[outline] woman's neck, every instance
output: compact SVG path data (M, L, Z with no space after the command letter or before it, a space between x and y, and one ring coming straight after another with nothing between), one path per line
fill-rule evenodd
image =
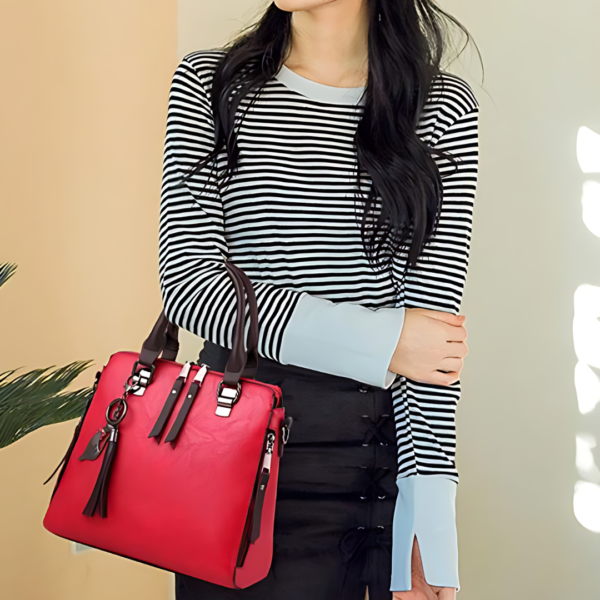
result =
M312 9L292 12L291 22L292 29L291 42L291 51L284 64L294 72L315 82L336 87L357 87L366 85L368 64L368 3L364 0L336 0L338 1L319 5Z

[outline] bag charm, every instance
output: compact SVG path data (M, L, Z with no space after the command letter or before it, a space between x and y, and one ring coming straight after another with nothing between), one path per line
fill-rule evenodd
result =
M99 429L90 440L86 448L79 458L79 460L95 460L99 457L107 443L111 430L111 426L107 424L105 427Z
M108 430L108 442L101 448L100 453L106 447L102 465L92 493L82 514L92 517L98 508L103 519L107 516L107 510L108 490L113 463L117 448L118 434L118 426L127 413L126 391L122 398L115 399L109 405L106 412L106 416L107 424L102 431Z

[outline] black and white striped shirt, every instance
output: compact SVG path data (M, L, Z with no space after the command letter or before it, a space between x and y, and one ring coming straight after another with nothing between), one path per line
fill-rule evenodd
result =
M259 307L259 354L280 362L293 364L341 375L329 350L303 364L301 358L309 354L301 346L320 330L326 337L346 330L348 353L340 363L351 364L356 379L391 388L398 441L398 483L416 499L428 494L432 499L431 510L447 519L434 531L425 518L415 517L413 531L420 538L423 563L430 562L429 572L438 573L436 585L458 586L454 555L448 560L430 555L429 546L455 544L453 524L446 521L453 515L454 489L459 477L455 465L455 411L460 395L460 382L447 386L419 383L386 371L402 325L405 307L421 307L458 314L466 278L478 168L478 103L468 83L454 75L443 73L444 89L434 82L416 132L427 144L451 152L460 162L457 170L446 159L435 158L443 178L444 196L435 241L424 249L416 268L402 281L405 254L396 255L394 269L384 276L372 270L364 254L354 204L356 156L352 137L363 110L358 88L334 88L312 82L284 68L264 86L256 103L248 111L239 129L240 169L228 186L219 193L208 166L181 185L179 178L214 146L214 129L209 96L214 68L223 54L221 50L198 50L185 56L174 73L169 98L160 210L159 273L166 317L176 325L223 346L232 347L236 295L222 260L225 254L253 280ZM408 545L394 541L394 558L399 564L392 578L392 590L410 589L410 570L406 573ZM406 504L406 492L399 508L405 515L420 509ZM372 180L362 172L362 189L367 192ZM391 276L402 283L402 294L396 294ZM219 157L219 170L227 164L224 150Z

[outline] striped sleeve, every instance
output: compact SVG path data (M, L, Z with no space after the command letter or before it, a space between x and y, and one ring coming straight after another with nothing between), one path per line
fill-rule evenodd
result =
M169 96L163 166L159 228L159 278L165 314L169 321L205 339L228 348L232 348L236 311L235 290L224 265L224 257L229 257L229 252L223 203L211 165L201 168L185 181L181 181L182 176L214 147L214 122L209 98L203 82L208 80L208 73L198 70L184 58L174 73ZM351 302L346 306L300 291L251 278L256 294L259 312L259 354L270 359L336 375L350 376L361 382L387 388L394 378L388 367L403 325L404 309L384 308L375 310ZM223 151L218 158L218 168L225 168L226 156ZM329 351L316 355L314 347L325 348L326 343Z
M449 386L426 384L401 377L392 390L398 442L399 470L397 480L399 492L395 509L391 591L406 591L411 589L411 554L414 537L418 539L426 582L435 586L460 588L458 574L458 549L455 519L455 500L458 475L455 464L456 437L455 414L461 391L460 380ZM453 76L447 76L452 91L444 97L431 139L436 148L447 151L459 162L455 168L446 158L435 157L443 182L443 196L438 229L432 241L419 259L417 273L406 280L406 306L427 308L457 314L460 309L467 271L471 237L473 208L478 176L478 103L467 83Z
M182 176L214 148L214 124L209 99L193 66L183 60L174 72L169 95L164 153L159 226L159 276L165 314L169 321L203 338L229 348L233 346L233 327L235 320L235 290L224 265L224 257L228 257L228 247L224 230L224 212L211 164L198 170L187 181L181 181ZM261 355L277 359L285 326L302 294L257 283L255 287L261 324L259 345Z

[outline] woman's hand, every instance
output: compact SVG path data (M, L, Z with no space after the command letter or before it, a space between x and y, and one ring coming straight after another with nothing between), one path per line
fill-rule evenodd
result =
M400 337L389 367L390 371L404 376L414 381L442 385L450 385L458 380L468 348L466 343L467 333L464 326L465 316L452 314L447 312L420 308L406 308L405 319Z
M425 580L420 552L417 540L415 536L412 551L412 558L411 571L412 587L411 591L403 592L393 592L393 596L394 600L455 600L456 596L456 589L454 588L431 586Z

